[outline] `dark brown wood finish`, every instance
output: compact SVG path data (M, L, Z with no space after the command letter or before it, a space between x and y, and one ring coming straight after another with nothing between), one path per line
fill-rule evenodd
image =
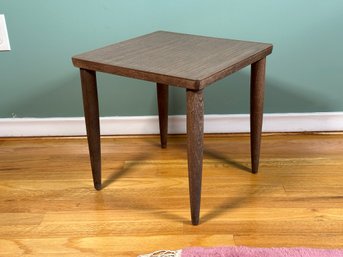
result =
M169 89L168 85L157 83L157 97L158 105L159 121L160 137L161 145L162 149L167 147L168 127L168 89Z
M272 45L263 43L234 40L200 36L161 31L160 31L115 44L79 55L73 57L73 62L76 67L145 80L197 90L205 87L210 84L263 58L272 52Z
M251 65L251 78L250 101L250 119L251 141L251 157L252 173L258 173L260 152L261 138L262 127L263 115L264 89L265 81L265 73L266 57L256 62Z
M101 156L100 133L99 116L98 99L97 88L96 75L95 71L80 69L81 83L82 84L83 102L87 135L89 150L92 171L93 179L94 186L96 190L101 190Z
M201 198L202 166L203 158L203 141L204 119L204 107L203 90L194 91L187 89L187 136L188 164L189 188L190 197L191 217L193 225L198 225L199 223L200 206Z
M93 175L94 185L97 190L101 189L101 167L100 144L99 116L96 79L95 72L99 71L134 78L150 81L157 83L157 93L159 116L161 147L167 147L168 124L168 89L169 85L186 88L187 94L187 135L189 186L192 224L197 225L199 221L202 173L204 114L203 89L214 82L251 64L251 152L252 172L257 173L259 161L263 112L263 97L265 74L265 59L272 51L272 45L270 44L206 37L169 32L159 31L72 57L73 64L81 70L81 75L84 106L90 155Z

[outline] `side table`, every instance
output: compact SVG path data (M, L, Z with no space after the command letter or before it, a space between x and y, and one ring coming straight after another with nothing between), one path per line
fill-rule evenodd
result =
M157 86L157 92L161 147L167 147L168 110L168 86L176 86L185 88L187 97L187 145L190 203L192 224L197 225L199 221L201 190L203 151L204 108L203 95L204 88L218 80L223 78L251 64L250 104L251 152L252 172L257 174L259 163L263 110L266 56L271 54L273 45L269 44L200 36L161 31L155 32L78 55L72 58L73 64L80 69L87 134L94 186L97 190L101 190L101 161L99 117L96 72L102 72L154 82Z

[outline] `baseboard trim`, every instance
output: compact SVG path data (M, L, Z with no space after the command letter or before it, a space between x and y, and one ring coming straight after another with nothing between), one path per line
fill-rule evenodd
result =
M0 137L46 136L77 136L86 134L84 120L84 118L77 117L75 118L6 118L0 119ZM303 132L326 131L343 131L343 112L322 112L318 113L308 113L264 114L263 132ZM158 116L128 116L126 117L107 117L101 118L101 135L121 135L144 134L158 134ZM205 115L205 133L234 133L249 132L249 114L230 114L228 115ZM185 115L169 116L169 134L184 134L186 131L186 119Z

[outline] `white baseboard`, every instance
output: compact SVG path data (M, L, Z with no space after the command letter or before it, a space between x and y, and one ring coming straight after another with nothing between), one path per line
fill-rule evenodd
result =
M0 137L42 136L69 136L86 135L85 129L84 118L76 117L78 118L6 118L0 119ZM264 114L263 132L289 132L322 131L343 131L343 112L324 112L320 113L308 113ZM107 117L101 118L101 135L121 135L144 134L158 134L158 116L129 116L127 117ZM232 133L249 132L249 114L231 114L229 115L205 115L205 133ZM169 116L169 134L182 134L186 132L186 117L183 115Z

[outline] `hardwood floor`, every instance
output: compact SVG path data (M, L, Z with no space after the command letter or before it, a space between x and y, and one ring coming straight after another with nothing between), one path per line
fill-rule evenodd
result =
M168 149L160 149L158 136L132 137L106 137L102 139L103 169L103 182L105 187L101 192L93 189L86 138L26 138L0 139L0 256L21 256L25 254L35 256L134 256L160 249L176 249L193 246L241 245L266 247L297 246L328 248L343 248L343 134L305 134L263 135L259 175L250 174L249 135L206 135L204 143L204 159L201 222L200 226L191 226L190 219L187 171L186 136L169 136Z

